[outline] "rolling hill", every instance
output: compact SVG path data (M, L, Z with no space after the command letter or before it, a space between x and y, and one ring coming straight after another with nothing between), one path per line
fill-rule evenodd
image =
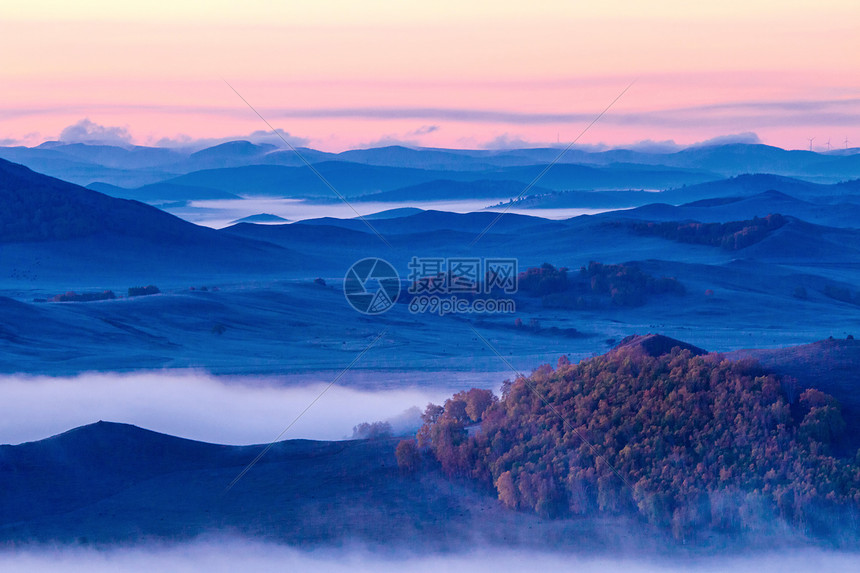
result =
M161 182L130 189L103 183L92 183L86 187L112 197L124 199L130 199L153 205L160 205L168 203L178 203L191 201L239 199L239 196L222 190L173 184L165 182Z
M357 201L402 202L440 201L447 200L490 199L513 198L520 195L526 188L526 184L515 181L498 181L488 180L466 181L436 180L403 188L355 197ZM530 192L537 193L549 191L535 186Z
M813 209L809 216L818 218L809 222L824 222L829 219L839 220L845 226L850 217L837 217L839 210L860 203L860 179L832 184L817 184L794 178L765 174L748 174L726 179L722 179L655 192L648 192L629 190L595 191L569 191L530 194L514 203L514 207L526 209L575 208L609 208L642 207L653 204L703 208L712 208L715 214L720 206L726 211L732 209L728 205L749 199L757 199L758 207L734 205L740 209L739 214L762 208L761 204L769 200L775 206L769 211L753 213L761 216L776 212L793 216L794 212L780 211L779 207L789 198L803 204L785 206L799 212L804 209ZM665 217L675 217L675 210L665 210ZM718 216L709 214L702 210L703 217ZM684 213L679 211L676 217L684 219Z
M290 441L277 443L229 492L227 486L264 446L230 447L189 441L122 424L100 422L36 442L0 447L0 540L13 543L39 541L44 542L110 543L169 539L173 541L220 533L255 535L307 548L357 543L375 547L429 548L438 550L464 548L477 539L495 545L577 546L587 542L592 549L609 548L620 540L628 521L542 524L539 520L506 512L484 491L448 480L433 471L419 480L397 470L392 439L336 442ZM636 547L654 540L627 540Z
M705 223L712 222L727 222L733 220L761 217L774 213L790 216L807 222L830 227L855 228L860 227L860 203L819 204L795 198L778 191L767 191L760 194L741 197L731 197L715 199L705 199L677 206L656 203L624 211L624 217L656 221L674 221L693 220Z
M110 197L95 191L34 172L23 166L0 160L0 241L4 248L4 256L0 263L5 275L14 266L42 261L42 268L35 272L78 280L93 280L96 276L121 275L127 271L136 277L146 274L163 277L176 273L211 272L218 269L219 274L255 269L267 271L296 258L284 248L230 236L192 224L143 203Z

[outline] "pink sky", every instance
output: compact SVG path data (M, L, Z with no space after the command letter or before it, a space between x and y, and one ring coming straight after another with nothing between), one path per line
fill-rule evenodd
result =
M755 133L764 143L803 149L814 136L816 149L860 143L860 4L855 1L726 0L710 7L677 0L651 1L613 0L597 3L547 1L538 3L439 0L422 4L389 0L320 0L310 3L157 1L135 4L88 0L73 3L35 0L8 10L0 24L0 142L34 144L59 137L65 128L86 119L109 128L91 137L144 144L244 136L267 127L221 80L226 78L271 124L295 136L298 143L326 150L399 142L422 146L461 147L569 142L635 78L637 84L579 141L584 144L622 145L644 140L690 143L728 134Z

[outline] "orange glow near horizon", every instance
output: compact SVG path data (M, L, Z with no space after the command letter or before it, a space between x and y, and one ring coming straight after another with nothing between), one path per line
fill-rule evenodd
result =
M614 0L596 5L554 0L533 6L520 3L441 0L420 5L384 0L359 3L327 0L304 6L249 0L243 3L179 1L119 5L99 0L75 2L35 1L7 10L0 24L1 81L0 143L33 145L59 137L64 128L86 118L100 125L123 128L122 137L138 144L245 136L266 127L220 79L225 78L274 125L311 147L330 150L397 142L436 147L476 147L513 142L536 145L570 141L634 78L637 83L580 142L619 145L645 140L690 143L728 134L755 132L764 143L790 148L805 147L806 137L860 143L860 6L854 1L728 0L717 5L698 6L676 0L649 2Z

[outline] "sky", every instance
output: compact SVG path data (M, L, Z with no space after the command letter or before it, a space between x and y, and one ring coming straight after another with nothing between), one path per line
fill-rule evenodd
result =
M396 143L432 147L479 148L570 143L617 146L646 141L687 144L735 134L787 148L808 148L811 136L815 150L860 145L860 4L855 0L727 0L703 3L674 0L544 1L540 2L436 0L432 2L321 0L310 2L152 0L145 2L35 0L4 3L0 25L0 144L34 144L56 139L160 145L187 145L199 140L244 137L268 126L228 87L227 82L270 123L298 144L331 151ZM585 134L580 133L630 85L628 89Z

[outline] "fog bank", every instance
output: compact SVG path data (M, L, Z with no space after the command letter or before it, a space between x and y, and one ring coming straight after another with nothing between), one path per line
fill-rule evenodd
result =
M240 571L301 571L407 573L437 573L441 571L469 571L475 573L521 572L525 571L595 573L671 573L688 571L711 572L731 571L735 573L786 573L816 571L835 573L856 571L859 555L815 550L765 553L740 557L711 557L691 560L683 557L676 560L594 559L580 556L534 552L484 549L473 553L421 556L385 556L359 550L346 551L304 552L285 546L238 540L215 542L197 542L167 547L100 550L75 548L67 549L42 548L0 552L0 572L43 572L54 571L95 573L121 571L129 573L159 571L183 572L203 571L214 573Z
M330 381L322 377L299 386L283 387L276 378L252 377L224 379L193 371L159 371L126 374L112 373L90 373L72 377L0 376L0 444L12 444L42 439L69 429L101 420L128 423L159 432L207 442L240 445L270 442L323 391ZM406 410L415 406L422 408L430 401L440 401L450 394L450 390L404 388L379 391L354 390L344 385L334 385L299 420L282 439L304 438L309 439L334 440L351 437L353 426L366 421L390 420L395 430L408 431L411 425L417 424L416 414L403 415ZM349 382L345 376L341 383Z

